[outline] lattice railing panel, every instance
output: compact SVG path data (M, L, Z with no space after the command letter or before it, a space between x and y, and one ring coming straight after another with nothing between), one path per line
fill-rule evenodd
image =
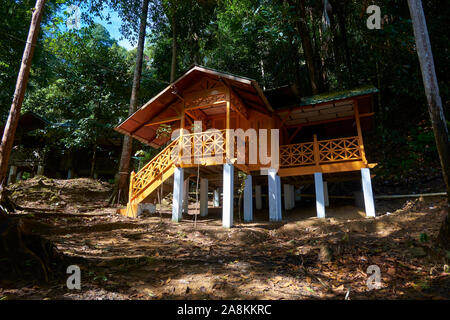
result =
M280 146L280 165L283 167L301 166L302 165L314 164L314 155L313 142L309 143L304 143L298 144L284 145Z
M197 164L197 162L202 163L202 160L214 158L218 159L223 159L226 151L225 146L225 130L217 130L213 131L209 131L187 135L183 135L182 139L183 143L182 150L182 155L181 159L183 164ZM223 163L220 160L218 164Z
M349 137L345 138L342 138L305 143L286 145L280 145L280 167L290 167L310 165L319 165L323 163L327 163L347 161L362 160L361 151L359 144L358 137Z
M176 139L170 143L167 147L156 156L148 163L138 172L134 176L130 184L132 191L131 189L132 200L138 196L147 186L155 181L166 170L171 167L174 163L173 155L174 151L178 150L177 145L180 139Z
M346 138L333 139L329 140L318 141L319 151L319 160L321 163L325 163L341 161L360 160L362 159L358 141L358 137L350 137Z

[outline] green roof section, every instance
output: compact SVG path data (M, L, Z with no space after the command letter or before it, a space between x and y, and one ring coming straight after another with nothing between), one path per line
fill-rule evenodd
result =
M328 102L345 99L357 96L360 96L368 94L374 94L380 92L377 88L371 85L365 85L367 86L362 86L352 89L333 92L325 93L317 95L306 97L301 98L301 102L300 102L299 106L313 105Z

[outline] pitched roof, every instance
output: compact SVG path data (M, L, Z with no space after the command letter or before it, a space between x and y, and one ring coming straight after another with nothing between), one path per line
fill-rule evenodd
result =
M167 111L167 107L174 103L179 99L174 91L182 92L204 77L219 79L226 81L245 103L252 104L268 110L272 112L273 110L269 102L263 93L256 80L236 75L197 65L192 65L185 73L145 104L137 111L127 119L114 129L117 131L131 136L144 143L154 147L159 147L168 139L160 140L156 135L157 126L145 126L148 121L153 119L161 113ZM175 124L172 129L176 129L179 124ZM174 116L167 114L167 117Z

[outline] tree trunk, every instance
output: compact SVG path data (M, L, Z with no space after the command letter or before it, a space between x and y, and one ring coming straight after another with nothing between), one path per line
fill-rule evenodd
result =
M177 43L176 36L177 38L175 11L176 13L175 4L172 9L171 25L172 29L172 57L171 64L170 83L171 83L175 80L176 70L176 66L177 58L176 60L177 52Z
M45 4L45 0L37 0L33 13L29 31L23 55L20 69L18 75L14 94L8 119L4 131L0 148L0 194L6 182L8 164L20 115L22 105L28 81L35 46L39 32L40 26Z
M442 168L443 176L447 191L447 216L442 225L438 238L439 243L447 249L450 249L450 221L448 209L450 205L450 188L449 184L450 168L450 141L438 85L434 64L433 56L424 13L421 0L408 0L408 3L410 11L419 60L421 68L423 81L428 104L428 109L430 116L437 147Z
M348 44L348 39L345 16L346 17L348 1L344 1L343 3L337 3L334 1L330 1L334 12L336 13L337 19L338 24L342 39L342 44L344 48L346 65L347 65L349 74L350 82L351 85L354 85L352 65L351 59L351 55Z
M136 64L134 74L132 90L129 108L129 117L137 110L141 76L142 72L143 56L148 12L149 0L144 0L142 7L138 45L137 49ZM117 199L120 201L127 198L127 186L132 150L132 138L128 136L124 136L123 145L119 169L119 176L116 190L110 200L111 203L115 202L115 196L120 194L122 199Z
M94 178L95 172L96 157L97 149L97 145L95 142L93 148L93 153L91 161L91 167L90 174L90 178Z
M304 0L300 0L298 3L299 14L298 25L298 31L299 31L305 56L306 63L308 69L312 92L314 94L318 94L319 92L318 86L317 73L314 60L314 55L311 43L311 41L307 24L305 4L304 6Z

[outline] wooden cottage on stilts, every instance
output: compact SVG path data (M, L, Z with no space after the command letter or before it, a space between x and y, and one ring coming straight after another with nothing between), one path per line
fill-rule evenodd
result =
M219 204L221 191L222 195L222 219L224 228L233 227L235 188L237 170L247 173L244 191L244 221L253 221L253 206L258 210L262 208L262 186L268 189L269 221L281 221L285 210L293 209L295 205L295 189L306 183L314 183L315 190L317 217L322 218L326 216L325 208L328 200L327 180L345 173L360 172L366 215L373 217L375 213L370 171L375 165L367 161L363 140L363 130L371 126L373 96L378 90L373 87L364 87L344 92L290 100L296 91L285 87L263 92L255 80L195 65L162 91L115 129L155 148L166 147L137 173L132 172L130 177L129 202L122 214L133 217L137 216L140 205L150 201L164 181L171 181L173 200L172 221L180 221L186 211L188 178L200 174L200 216L208 215L208 190L213 190L215 206ZM160 126L171 127L171 135L158 135ZM282 182L284 198L282 207Z

